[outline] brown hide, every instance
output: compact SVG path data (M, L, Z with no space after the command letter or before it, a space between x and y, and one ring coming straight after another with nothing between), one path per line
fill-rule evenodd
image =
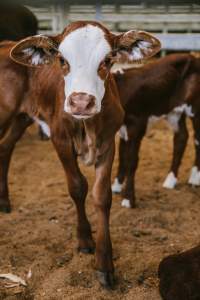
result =
M122 194L126 202L130 201L130 207L135 207L134 178L138 163L139 157L139 150L142 139L146 131L149 117L167 115L177 107L181 110L183 106L187 109L191 110L189 115L192 119L195 135L196 144L195 146L196 154L195 165L200 170L199 148L198 143L200 140L200 126L199 122L200 110L200 64L199 60L188 54L175 54L161 58L154 62L145 65L140 68L125 69L123 74L117 73L114 75L119 91L121 102L125 110L124 126L127 131L127 140L120 138L119 153L119 166L117 174L117 179L120 185L123 186ZM186 111L180 112L180 117L174 137L174 143L173 158L169 173L170 175L171 171L176 179L183 154L187 143L188 135L187 128L185 123Z

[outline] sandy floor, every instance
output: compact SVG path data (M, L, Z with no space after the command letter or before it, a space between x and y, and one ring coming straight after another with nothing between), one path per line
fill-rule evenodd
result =
M13 159L10 175L10 190L13 212L9 215L1 214L0 223L0 274L9 272L20 276L28 282L27 287L5 288L5 282L0 279L0 299L13 300L17 299L36 300L82 300L86 299L103 300L117 299L134 300L159 300L157 272L158 264L162 257L188 248L198 243L200 239L199 227L200 195L200 189L189 187L186 183L194 156L193 145L191 137L180 172L180 182L175 190L169 191L162 188L162 183L167 173L171 158L172 134L163 123L153 129L144 140L141 153L141 159L136 182L138 207L133 210L121 208L120 203L120 196L114 196L111 217L111 229L118 286L114 291L110 292L102 290L94 278L93 266L94 260L93 256L76 253L76 216L74 207L67 191L64 173L50 142L40 142L34 129L29 130L16 148ZM95 214L90 193L89 192L87 205L89 217L95 233ZM94 177L93 169L83 167L84 171L87 176L91 187ZM116 170L117 158L114 165L113 176ZM27 275L31 271L32 276L27 280Z

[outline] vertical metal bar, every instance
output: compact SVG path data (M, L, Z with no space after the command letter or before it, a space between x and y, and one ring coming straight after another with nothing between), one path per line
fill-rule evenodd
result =
M96 6L95 4L96 10L95 19L98 21L102 21L102 14L101 5L101 1L96 1Z

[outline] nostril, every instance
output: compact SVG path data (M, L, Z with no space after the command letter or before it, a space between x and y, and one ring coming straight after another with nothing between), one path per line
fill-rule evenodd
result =
M89 96L88 99L88 103L86 107L86 109L90 109L93 108L93 107L95 103L95 97L93 96Z

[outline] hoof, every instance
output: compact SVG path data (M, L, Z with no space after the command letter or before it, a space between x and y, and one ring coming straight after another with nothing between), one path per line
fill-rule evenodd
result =
M96 275L97 279L101 285L103 287L107 289L113 289L115 285L115 281L114 274L113 272L106 271L108 272L96 271Z
M86 248L80 247L79 248L78 246L77 251L82 253L85 254L94 254L95 252L95 247L86 247L88 248L84 247Z
M5 213L10 213L11 212L11 208L10 204L4 201L2 203L0 200L0 212Z

